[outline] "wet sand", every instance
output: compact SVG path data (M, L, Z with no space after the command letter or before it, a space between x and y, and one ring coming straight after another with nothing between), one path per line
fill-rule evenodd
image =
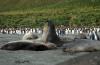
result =
M10 51L0 50L0 65L55 65L62 62L66 60L68 60L75 57L86 54L84 53L73 55L68 55L67 53L67 55L63 53L59 50L55 50L41 51L36 52L38 51L22 51L24 50L16 51Z
M70 60L59 63L56 65L100 65L100 51L98 52L91 52L88 54L83 55L75 58L70 59Z

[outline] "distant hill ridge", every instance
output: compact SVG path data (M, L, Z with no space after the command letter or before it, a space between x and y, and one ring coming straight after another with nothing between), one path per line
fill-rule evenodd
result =
M86 7L92 7L96 8L100 7L100 0L0 0L0 12L10 12L8 11L13 12L29 12L36 11L47 10L45 9L49 10L47 9L51 10L49 9L56 9L54 10L59 9L67 9L72 10L74 8L79 8L83 7L83 9Z

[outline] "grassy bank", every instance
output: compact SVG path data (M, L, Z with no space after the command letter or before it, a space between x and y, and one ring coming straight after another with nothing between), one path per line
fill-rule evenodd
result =
M44 19L50 19L56 23L54 24L61 24L75 26L99 26L100 24L100 0L0 0L0 26L3 27L31 27L42 26L44 21L46 20Z

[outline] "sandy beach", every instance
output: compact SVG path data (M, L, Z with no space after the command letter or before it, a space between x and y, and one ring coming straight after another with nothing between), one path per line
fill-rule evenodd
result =
M72 59L80 57L85 55L89 56L86 54L90 54L88 52L86 53L87 52L77 53L72 54L74 53L66 53L62 52L62 49L56 49L54 50L39 51L34 51L22 50L14 51L0 50L0 65L74 65L68 61L72 61ZM21 39L23 35L12 35L4 34L0 34L0 46L1 46L6 43L10 41L20 40ZM84 58L83 60L85 60Z

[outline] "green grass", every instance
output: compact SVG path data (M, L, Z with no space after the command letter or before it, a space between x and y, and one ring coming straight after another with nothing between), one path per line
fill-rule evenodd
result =
M62 24L76 26L91 26L91 25L95 26L100 25L100 0L0 0L0 21L1 27L17 27L15 26L20 27L18 26L23 27L23 26L26 27L31 27L42 26L42 22L46 21L44 20L47 19L51 19L57 24ZM40 24L37 23L41 22ZM28 24L30 25L27 25Z

